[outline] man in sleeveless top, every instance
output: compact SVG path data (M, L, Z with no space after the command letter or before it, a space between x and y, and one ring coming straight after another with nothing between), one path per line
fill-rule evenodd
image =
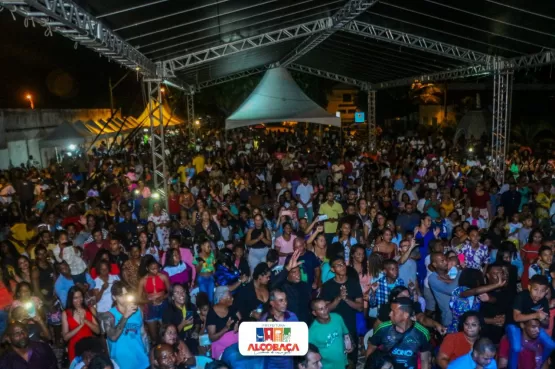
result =
M115 281L111 290L113 299L115 300L115 306L109 310L106 321L104 322L111 359L115 361L121 369L145 369L149 366L148 349L148 342L144 328L142 314L135 301L136 297L128 293L122 281Z

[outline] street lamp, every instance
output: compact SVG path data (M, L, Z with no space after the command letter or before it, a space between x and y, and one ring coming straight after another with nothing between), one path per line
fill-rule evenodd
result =
M30 103L31 110L32 109L34 109L34 105L33 98L31 94L27 94L25 97Z
M198 120L196 120L195 123L197 126L200 125L200 121Z

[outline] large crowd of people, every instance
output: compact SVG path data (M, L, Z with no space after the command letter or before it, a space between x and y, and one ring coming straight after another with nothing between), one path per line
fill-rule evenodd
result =
M61 152L61 160L40 169L35 162L0 172L0 332L4 351L0 357L1 369L117 368L124 369L222 368L316 369L361 368L480 368L541 369L549 367L555 314L554 250L555 178L551 152L537 153L526 147L509 155L506 174L491 170L486 139L455 145L439 134L428 137L402 137L384 130L376 151L368 152L364 143L328 130L319 135L296 127L283 132L243 129L222 135L212 131L192 140L180 132L166 136L167 198L154 188L148 136L128 140L114 149L103 142L87 153L86 147ZM309 328L309 351L302 357L243 357L238 350L238 327L246 321L305 322Z

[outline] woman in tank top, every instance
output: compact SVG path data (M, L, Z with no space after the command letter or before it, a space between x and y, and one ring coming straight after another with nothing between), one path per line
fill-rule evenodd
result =
M145 310L146 309L145 319L149 336L153 342L158 342L158 334L163 312L167 305L167 298L170 287L169 278L164 274L160 273L160 266L156 260L151 256L147 255L144 260L142 265L140 274L142 277L139 282L139 286L138 290L141 295L140 302L146 302Z

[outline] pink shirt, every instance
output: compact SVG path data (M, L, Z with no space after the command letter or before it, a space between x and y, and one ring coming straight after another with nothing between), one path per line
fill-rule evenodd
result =
M297 237L293 235L291 235L290 241L286 241L283 237L283 236L278 237L275 241L275 245L278 249L279 247L279 252L284 253L292 253L294 250L293 246L294 242L294 241ZM286 258L281 256L280 255L279 262L280 265L284 265Z

